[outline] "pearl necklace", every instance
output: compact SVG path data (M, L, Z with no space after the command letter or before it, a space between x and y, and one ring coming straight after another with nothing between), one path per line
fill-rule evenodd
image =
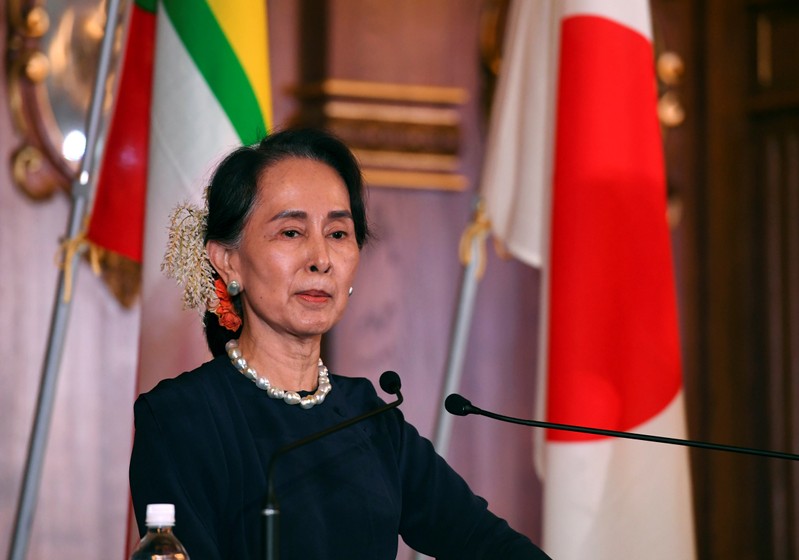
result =
M231 339L224 345L231 362L236 369L254 382L257 387L267 392L269 397L275 399L281 399L286 403L292 405L299 404L302 409L309 409L323 402L328 393L333 389L328 376L328 370L320 358L318 364L318 388L314 394L302 397L296 391L288 391L272 386L267 378L259 376L255 369L251 367L241 353L237 339Z

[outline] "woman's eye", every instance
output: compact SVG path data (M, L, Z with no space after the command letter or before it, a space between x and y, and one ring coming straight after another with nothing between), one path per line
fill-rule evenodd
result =
M299 236L301 234L296 230L287 230L283 232L283 236L290 238L295 238Z
M347 232L345 231L336 231L331 234L331 236L335 239L343 239L347 236Z

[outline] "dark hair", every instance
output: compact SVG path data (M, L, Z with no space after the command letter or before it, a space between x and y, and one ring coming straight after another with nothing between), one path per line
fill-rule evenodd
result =
M215 170L208 191L208 212L206 232L204 242L215 241L232 248L238 245L246 222L258 197L258 180L267 169L288 158L304 158L325 163L336 171L342 179L348 191L357 244L360 249L369 238L369 230L366 216L365 195L360 167L348 147L339 138L319 129L300 128L271 133L255 145L239 147L225 157ZM225 353L224 345L227 341L240 335L241 329L234 333L220 325L215 314L207 310L204 321L206 337L209 348L214 356ZM241 295L232 298L238 314L242 317Z

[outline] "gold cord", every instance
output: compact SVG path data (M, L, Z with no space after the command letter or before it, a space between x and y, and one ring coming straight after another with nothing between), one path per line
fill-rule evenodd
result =
M487 258L486 254L485 239L490 230L490 221L486 215L483 208L483 202L479 200L473 219L463 232L459 246L459 255L461 263L465 266L471 265L472 255L472 244L479 241L478 255L478 259L476 275L477 279L481 279L485 271Z
M64 303L70 302L72 296L74 271L72 265L75 255L88 249L89 252L89 260L93 273L98 276L101 274L100 259L101 248L92 243L87 240L85 232L82 232L71 238L61 242L56 258L56 264L60 270L64 270Z

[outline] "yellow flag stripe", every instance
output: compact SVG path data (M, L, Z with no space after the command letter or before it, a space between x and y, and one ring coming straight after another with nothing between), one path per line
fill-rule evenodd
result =
M248 78L259 106L269 127L273 125L268 38L268 21L266 3L262 0L207 0L208 5L245 72Z

